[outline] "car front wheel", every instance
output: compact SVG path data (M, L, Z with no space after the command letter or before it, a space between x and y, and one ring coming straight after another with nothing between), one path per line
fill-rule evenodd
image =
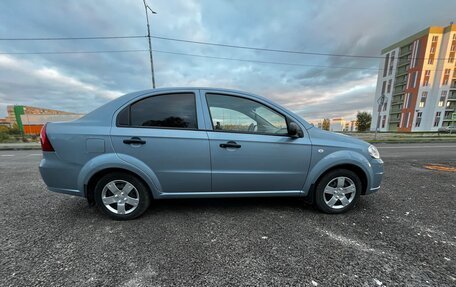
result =
M116 220L127 220L136 218L145 212L149 206L150 202L150 198L148 189L143 182L136 177L127 173L115 172L103 176L98 182L95 188L95 200L101 211L110 217Z
M362 185L358 176L352 171L344 169L338 169L329 172L320 179L316 187L315 203L318 209L326 213L342 213L352 208L359 199Z

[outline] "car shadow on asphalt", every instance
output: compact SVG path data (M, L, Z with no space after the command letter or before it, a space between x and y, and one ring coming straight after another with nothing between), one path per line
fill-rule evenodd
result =
M151 203L151 205L145 215L146 216L161 212L183 213L190 212L218 212L222 211L227 213L234 212L232 213L255 211L261 210L268 211L282 211L280 210L297 211L316 212L315 208L301 198L297 197L271 197L269 198L237 198L203 199L174 199L156 200Z

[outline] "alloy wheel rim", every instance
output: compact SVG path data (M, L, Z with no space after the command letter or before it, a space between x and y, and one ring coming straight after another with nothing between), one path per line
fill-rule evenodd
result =
M124 215L132 213L137 207L139 203L139 193L135 186L129 182L124 180L113 180L105 185L101 193L102 201L105 207L110 211L115 214Z
M356 193L356 186L353 181L353 180L347 177L341 176L333 179L325 186L323 197L326 205L333 209L341 209L346 207L352 202L355 197Z

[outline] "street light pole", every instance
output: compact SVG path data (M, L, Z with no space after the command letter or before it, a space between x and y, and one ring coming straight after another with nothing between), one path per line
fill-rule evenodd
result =
M148 35L147 33L149 49L150 62L151 70L151 75L152 85L154 89L156 88L155 81L154 69L153 60L152 47L151 38L149 21L148 14L148 9L154 14L156 14L156 12L151 9L146 3L146 0L143 0L143 2L145 10L147 26Z

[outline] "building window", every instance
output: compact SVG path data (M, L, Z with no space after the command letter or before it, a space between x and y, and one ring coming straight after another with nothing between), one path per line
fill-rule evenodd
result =
M432 42L437 42L438 40L438 36L433 36L432 38Z
M386 81L383 81L382 86L381 93L382 97L385 93L386 85Z
M423 86L429 86L430 74L430 70L426 70L425 72L424 83L423 81Z
M432 126L437 127L439 124L440 120L441 112L436 112L435 118L434 121L434 125Z
M385 77L387 74L388 68L389 58L389 54L387 54L385 58L384 67L383 73L383 77Z
M439 107L443 107L446 99L447 93L447 91L442 91L440 99L438 105Z
M422 95L419 105L420 108L424 108L425 106L426 100L428 93L429 92L423 92Z
M389 64L389 68L388 75L391 75L393 70L395 55L395 51L392 51L391 56L391 58Z
M384 115L382 119L382 126L380 127L384 128L386 123L386 115Z
M433 46L431 46L430 53L433 54L435 53L435 47Z
M385 101L383 105L383 111L386 111L387 107L387 102Z
M414 88L415 88L417 83L418 73L419 72L415 72L414 75L413 89Z
M391 92L392 82L391 78L388 82L387 87L387 93L390 93Z
M446 97L440 97L440 99L438 105L439 107L443 107L444 106L445 98Z
M409 117L410 113L408 112L403 114L405 115L403 116L405 116L403 120L403 124L402 126L403 128L407 128L409 124Z
M419 127L421 123L422 113L423 112L418 112L417 115L415 126L415 127Z
M451 69L445 69L443 79L442 85L448 85L450 73L451 71Z
M433 65L433 61L434 59L433 58L429 58L428 60L428 64L431 65Z

